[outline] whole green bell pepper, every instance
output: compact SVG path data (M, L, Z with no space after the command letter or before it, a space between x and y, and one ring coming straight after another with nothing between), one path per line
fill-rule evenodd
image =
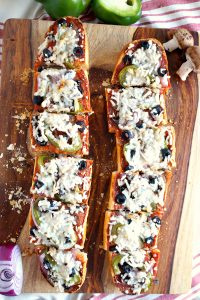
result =
M47 12L51 17L56 19L61 17L68 16L72 16L76 17L80 16L80 14L84 12L88 6L91 1L92 0L35 0L38 2L42 3L44 7Z
M117 1L111 0L93 0L92 4L93 12L94 10L96 16L101 20L107 23L113 24L128 25L135 23L141 16L141 0L121 0Z

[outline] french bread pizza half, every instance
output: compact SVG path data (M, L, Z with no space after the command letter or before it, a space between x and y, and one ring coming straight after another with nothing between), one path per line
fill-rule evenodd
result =
M92 170L92 166L93 162L90 160L76 158L63 156L54 157L48 156L40 156L35 159L34 173L32 182L31 193L34 198L43 197L49 198L53 198L69 205L87 205L90 193L91 185Z
M153 127L167 123L167 117L165 103L165 95L158 89L152 89L145 87L129 87L125 88L110 88L106 89L107 111L107 115L109 132L114 133L118 130L144 130L148 127Z
M40 198L32 200L30 219L30 242L36 245L52 246L58 249L63 250L68 250L72 248L78 248L83 249L86 236L87 219L89 208L88 206L75 206L73 205L69 206L61 202L54 199Z
M47 68L48 69L43 69L39 72L35 72L34 77L34 92L33 96L34 110L39 111L47 110L49 112L53 112L60 113L58 112L75 113L85 113L91 112L90 99L90 94L89 87L88 76L86 71L81 69L77 70L73 69L69 69Z
M155 278L157 273L157 268L159 260L160 255L160 251L158 249L154 249L150 251L141 249L138 249L130 253L124 252L116 253L110 251L109 255L111 270L112 277L115 284L123 293L128 294L134 294L134 295L146 292L152 284L152 282Z
M171 172L168 171L164 172L153 172L150 170L143 172L135 172L131 170L122 173L116 172L112 173L110 189L110 195L109 200L108 209L113 210L122 210L129 211L134 213L143 211L150 212L159 211L163 214L167 192L171 177Z
M121 85L123 87L139 87L143 86L162 89L165 93L170 87L169 75L168 68L168 62L166 54L163 45L156 39L151 38L147 39L134 40L123 49L120 54L114 70L111 82L113 84Z
M86 34L83 25L79 19L72 17L63 17L63 18L56 20L49 28L45 36L44 42L39 46L38 50L38 54L37 58L35 62L35 71L39 71L45 66L49 67L53 67L57 66L69 68L83 68L87 70L89 65L88 58L88 44Z
M87 254L79 250L74 248L68 251L63 251L58 249L54 247L38 247L37 250L40 263L40 268L43 275L46 279L52 286L56 287L59 292L72 293L76 293L81 287L85 280L87 268Z

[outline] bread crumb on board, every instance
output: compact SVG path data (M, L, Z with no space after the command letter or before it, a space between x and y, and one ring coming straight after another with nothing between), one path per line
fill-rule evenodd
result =
M16 241L16 238L10 238L10 240L12 243L16 243L17 239Z
M17 143L13 144L10 144L7 148L7 150L12 151L14 151L16 144Z
M19 215L22 212L23 208L23 206L30 202L29 200L29 196L24 194L23 188L19 186L17 186L17 187L9 189L5 189L5 193L7 197L12 208L12 210L16 210Z
M20 76L20 80L22 81L22 85L27 85L29 82L34 71L33 69L29 68L27 68L27 70L26 68Z
M106 80L102 82L102 86L106 87L110 85L110 78L107 78Z
M25 130L24 129L24 122L30 117L31 113L31 111L28 111L26 108L25 111L18 114L17 113L16 111L16 115L12 116L13 119L15 119L15 124L17 131L21 134L23 134L27 131ZM23 130L19 127L23 126Z
M13 156L9 159L8 159L6 164L4 164L4 167L7 168L11 167L14 170L19 174L22 174L25 169L26 165L27 153L25 153L24 148L23 146L16 147L16 144L10 144L7 148L8 151L11 151L12 155Z

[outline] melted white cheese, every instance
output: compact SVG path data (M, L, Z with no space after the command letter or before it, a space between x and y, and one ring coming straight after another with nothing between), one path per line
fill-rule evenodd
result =
M169 169L169 165L168 165L171 160L172 156L170 155L165 157L164 161L163 159L161 149L165 149L167 145L170 149L172 145L172 133L169 125L168 127L148 128L144 131L134 131L134 136L128 143L124 145L124 152L125 158L129 165L132 166L134 171L141 170L145 170L146 168L150 168L153 170L165 170ZM169 134L167 138L165 137L166 131Z
M53 38L56 43L52 48L52 46L48 48L52 53L52 55L48 58L44 58L45 63L48 65L52 63L57 65L60 66L64 66L65 68L65 63L68 62L73 63L75 59L74 52L73 54L73 49L78 46L79 39L77 31L70 27L62 26L58 26L58 28L57 32ZM38 49L41 56L43 56L43 50L48 47L49 40L53 39L51 37L52 33L53 32L50 32L45 39L45 41L40 45Z
M82 177L79 174L79 162L83 159L78 159L70 157L61 157L52 159L44 164L40 166L40 171L36 175L37 179L44 184L39 188L33 187L31 191L34 194L45 194L46 197L54 198L58 194L60 199L65 202L72 204L81 203L88 198L88 192L90 188L91 182L91 166L90 169L90 175Z
M129 88L117 90L107 90L111 92L111 97L110 102L112 106L116 112L111 118L119 119L118 124L119 128L123 130L131 130L136 128L136 124L140 121L144 122L143 123L143 129L157 125L163 122L163 111L159 114L153 114L153 118L150 113L155 106L160 105L163 109L165 106L163 95L160 94L159 90L152 90L148 88L129 87Z
M57 201L53 201L53 206L46 209L46 203L44 203L46 211L43 207L43 200L40 200L38 204L40 216L38 221L39 223L37 229L38 230L34 229L36 240L35 238L34 244L39 245L54 246L61 250L65 250L70 249L73 247L80 247L77 243L78 236L80 235L80 238L83 238L83 225L77 226L77 217L79 212L84 212L83 207L72 207L66 208L65 206L61 206L59 202L56 204Z
M43 101L41 106L51 112L76 112L76 107L79 103L78 101L83 97L82 93L79 91L77 82L75 81L76 73L74 70L57 69L53 69L49 68L41 71L38 75L37 82L37 88L38 86L37 92L34 93L34 96L38 96L43 97Z
M128 284L131 288L134 294L140 294L142 290L143 292L147 290L153 276L153 270L155 263L155 261L152 256L151 260L145 261L146 255L152 253L146 251L142 249L134 251L131 253L127 253L125 252L121 253L122 257L119 263L122 265L125 263L132 267L131 272L120 274L120 277L123 283Z
M160 225L158 225L154 222L153 222L151 218L148 218L149 215L145 213L140 214L130 214L127 216L123 211L119 214L113 214L110 219L109 226L109 241L116 243L116 248L119 253L124 250L132 252L138 249L144 249L144 243L145 239L150 237L155 238L158 234ZM116 228L116 224L120 224L117 229ZM131 222L127 221L131 219Z
M143 210L150 212L155 209L158 204L163 207L164 205L164 198L165 186L166 182L164 176L157 173L147 172L149 173L141 174L136 173L129 171L123 174L117 182L117 187L125 187L121 193L125 195L126 199L125 203L123 204L124 208L125 208L132 212L139 212ZM153 184L148 178L154 178Z
M76 152L81 149L82 145L79 129L81 126L76 124L75 121L76 120L74 116L66 114L61 114L49 113L45 111L35 116L37 117L33 116L32 121L33 132L33 136L35 140L41 143L43 141L51 144L54 143L60 149L64 151L66 150L69 152ZM54 131L65 133L55 136ZM87 127L84 131L85 135L88 131Z
M63 285L69 286L67 287L73 286L72 278L70 275L74 272L76 275L81 276L81 273L83 268L82 263L81 261L77 259L77 254L79 254L78 250L75 251L75 250L64 252L51 247L48 252L57 264L51 266L53 267L47 272L49 277L53 284L57 287L60 292L64 292L64 288Z
M159 77L158 72L158 68L159 68L161 64L162 54L157 45L150 40L151 41L148 41L149 46L147 50L142 47L139 48L135 51L131 49L134 45L135 44L130 44L129 48L126 54L132 57L132 64L136 67L134 71L130 70L131 71L127 73L126 78L124 85L127 86L148 86L160 88L161 86L161 82L167 84L164 86L168 85L168 77L167 73L164 77Z

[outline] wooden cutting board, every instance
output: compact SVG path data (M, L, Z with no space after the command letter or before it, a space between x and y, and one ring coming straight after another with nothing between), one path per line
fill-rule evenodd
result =
M191 287L193 213L194 205L198 197L195 186L192 182L199 182L200 178L196 168L199 162L200 142L198 133L200 129L200 120L199 113L194 132L195 120L198 106L199 90L199 79L195 74L191 74L186 82L181 82L175 73L185 59L182 51L178 50L168 54L172 88L167 104L168 118L174 122L176 133L177 167L174 171L172 181L169 189L166 206L167 206L159 237L158 246L161 251L161 257L158 270L158 278L159 282L150 289L149 293L184 293ZM90 118L90 158L94 159L94 166L87 236L85 248L89 259L87 277L81 292L118 292L113 285L110 277L106 254L102 249L102 231L105 211L107 206L111 172L117 169L115 141L114 135L108 133L107 127L105 102L103 81L110 78L119 52L125 44L134 39L153 37L157 38L162 42L167 40L167 30L91 24L85 24L89 40L91 101L94 113ZM28 122L23 123L20 128L25 131L20 133L15 126L16 119L12 119L13 115L32 109L31 97L32 91L32 77L25 84L24 80L27 69L32 67L38 45L42 42L44 34L51 22L45 21L17 20L7 20L5 25L2 68L2 87L0 115L0 151L5 155L0 160L1 165L0 174L0 191L1 195L0 208L0 241L4 242L19 236L19 244L24 252L29 246L28 239L28 227L26 221L30 205L24 205L22 211L19 215L15 208L13 211L8 198L8 190L14 187L22 187L25 195L29 196L33 166L33 159L29 155L24 163L22 175L17 173L9 159L13 156L13 152L6 149L10 143L16 143L16 147L23 147L23 151L26 152L26 130ZM23 258L24 264L24 281L23 292L55 292L54 288L49 285L40 273L37 259L35 255L28 255ZM198 33L193 32L195 44L199 45L199 38ZM198 174L194 179L194 174Z

